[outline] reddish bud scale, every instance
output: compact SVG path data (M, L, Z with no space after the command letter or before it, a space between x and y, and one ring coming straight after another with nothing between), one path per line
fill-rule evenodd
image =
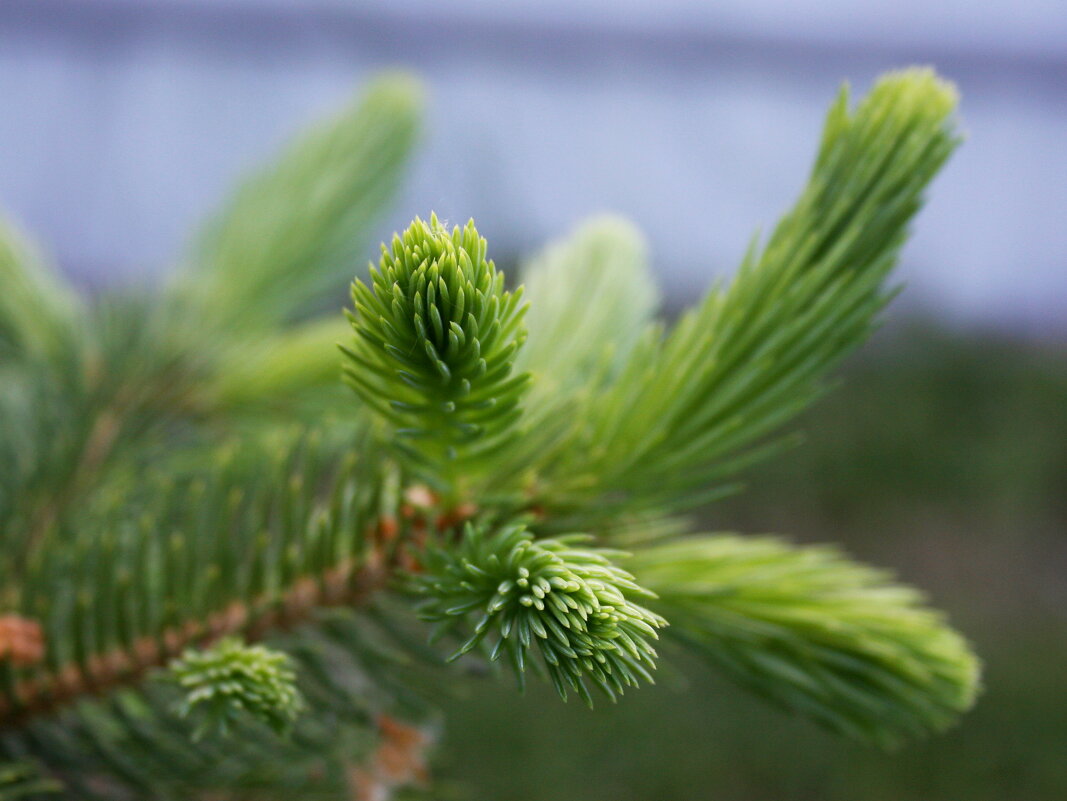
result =
M0 660L8 660L17 667L26 667L40 662L44 658L45 646L43 631L38 622L13 614L0 616Z

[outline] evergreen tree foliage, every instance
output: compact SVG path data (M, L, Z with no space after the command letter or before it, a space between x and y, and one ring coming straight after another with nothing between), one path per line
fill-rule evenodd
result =
M422 619L441 624L435 639L475 617L476 621L462 644L449 659L453 660L474 649L491 634L496 638L487 655L493 662L506 653L521 687L528 659L526 653L536 643L546 671L564 701L569 687L591 705L593 701L583 680L587 678L612 699L642 678L650 681L656 655L652 642L667 621L626 597L655 597L634 582L634 577L611 562L614 553L600 549L579 549L575 537L535 539L523 526L506 526L491 532L466 525L458 544L440 544L427 548L421 571L413 578L413 591L426 599L417 607Z
M420 89L404 75L383 77L346 111L293 143L274 165L249 179L194 244L183 268L159 296L78 297L11 225L0 229L0 798L384 798L423 786L436 696L485 664L546 676L561 694L591 702L594 688L611 699L654 679L660 642L688 647L747 689L844 734L888 747L945 728L973 703L980 669L968 646L916 592L828 547L796 547L776 537L692 534L683 513L732 490L739 471L792 441L781 427L825 390L831 369L867 336L893 291L887 282L928 184L956 146L954 90L927 69L888 74L854 107L845 90L832 106L807 186L764 243L756 238L740 269L669 328L655 319L658 297L641 233L615 217L593 219L525 265L522 289L508 290L473 222L451 228L431 214L394 237L365 281L356 278L349 315L317 316L399 181L419 125Z
M287 731L302 708L303 701L294 683L296 677L287 654L269 649L262 645L248 646L234 638L227 638L206 649L190 649L170 665L170 672L185 694L179 708L179 714L184 717L201 710L205 719L197 738L205 731L215 727L223 735L228 733L234 720L246 716L259 719L278 732Z
M919 592L893 583L883 572L852 562L829 546L797 547L773 538L705 535L652 546L639 552L630 565L659 596L661 610L670 617L676 637L740 683L781 706L806 714L838 732L885 746L895 746L907 739L951 724L959 710L971 706L977 682L977 665L958 634L944 625L940 615L923 606Z
M393 424L391 440L411 464L423 466L427 480L448 476L507 444L506 436L519 416L519 400L527 375L510 376L515 355L525 338L520 291L513 293L503 290L504 277L486 257L486 244L471 222L450 232L432 214L429 223L416 219L403 236L395 235L390 249L383 245L380 265L370 271L373 290L357 279L351 295L358 315L350 318L359 337L351 348L343 348L349 362L345 376L365 404Z

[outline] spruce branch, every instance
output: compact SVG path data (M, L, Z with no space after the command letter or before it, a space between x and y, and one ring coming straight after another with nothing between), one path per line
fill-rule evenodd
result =
M350 331L347 321L336 315L293 326L278 334L261 336L227 349L221 355L217 370L204 394L204 405L220 414L241 416L252 410L275 410L286 415L293 414L294 398L311 404L318 402L320 407L346 408L348 397L340 383L341 369L336 355L335 344L344 340Z
M203 720L193 737L198 740L206 731L215 730L225 737L231 732L235 721L245 716L260 720L278 733L287 733L305 704L295 684L296 676L290 657L285 653L260 645L250 646L235 638L226 638L207 649L187 649L179 658L168 665L169 678L179 685L184 694L178 710L182 718L198 712Z
M487 653L492 662L505 655L522 686L531 648L536 644L544 667L563 701L572 689L591 707L592 699L584 680L589 680L612 700L642 679L651 682L656 653L652 643L666 620L635 603L633 599L654 597L611 561L618 553L592 547L579 547L587 538L575 536L538 540L520 524L505 525L496 530L467 524L460 541L432 544L422 556L421 570L411 578L411 589L421 600L417 608L422 619L438 624L433 639L457 633L465 639L449 659L457 659L491 638Z
M615 384L586 403L585 425L577 430L566 457L546 466L542 480L558 503L573 491L575 502L604 513L616 508L688 507L724 492L723 480L785 443L767 438L825 391L825 374L865 339L892 293L885 285L927 186L959 142L954 130L955 90L928 70L912 69L884 76L854 110L845 88L828 114L815 166L802 195L762 248L754 244L728 288L712 290L700 305L684 315L666 339L654 327L647 332Z
M770 435L824 390L826 373L865 337L891 293L886 281L927 185L954 147L954 92L927 70L888 75L853 110L844 91L830 112L809 185L763 246L755 244L737 275L669 330L650 320L658 303L640 233L618 219L595 220L544 253L526 271L529 293L508 291L472 221L462 228L418 220L386 246L367 283L355 281L348 324L301 320L334 278L398 175L417 119L417 91L403 78L379 83L361 104L296 144L279 164L249 182L202 241L192 267L164 299L112 298L82 310L14 238L0 230L0 276L14 291L0 296L0 533L0 761L45 767L81 798L191 797L209 788L244 797L317 791L383 793L424 777L424 728L392 723L385 704L419 708L418 666L432 649L410 643L385 591L404 588L440 636L457 638L455 657L476 651L508 662L522 683L526 669L546 672L564 699L571 690L589 703L591 683L612 698L651 676L661 627L756 692L845 733L885 745L943 727L973 702L979 668L967 645L913 592L827 548L798 548L766 537L692 536L676 512L724 491L721 482L780 444ZM168 664L190 689L185 707L233 730L226 743L176 714L174 684L147 680ZM338 330L348 333L343 372L363 403L350 417L323 386L335 373ZM324 432L295 442L284 418L315 419ZM298 691L308 705L286 738L271 732L292 719ZM241 432L243 445L216 447L221 431ZM600 546L613 542L633 545L633 557Z
M529 397L548 403L555 397L568 397L577 389L596 386L596 382L612 382L625 367L637 342L660 305L660 294L649 269L647 244L642 233L628 220L611 216L600 216L582 223L570 235L549 245L523 266L522 279L529 308L525 320L529 333L527 342L517 357L517 369L527 369L534 375Z
M411 695L409 666L398 667L388 649L368 646L373 625L351 613L383 593L403 551L406 522L397 522L397 481L365 443L346 437L363 422L336 424L315 456L280 432L293 395L335 380L339 366L318 344L338 339L330 323L280 327L305 315L347 266L349 257L396 183L412 142L420 102L414 82L397 77L376 85L361 105L297 143L280 165L250 182L203 241L193 264L166 298L106 295L83 307L6 226L0 244L0 530L0 761L40 761L73 796L89 798L184 797L218 791L344 788L343 766L372 744L374 716ZM283 744L241 723L223 758L187 741L193 730L173 714L173 692L148 679L184 650L207 647L233 633L250 642L281 639L299 665L301 689L313 709ZM239 427L250 438L236 465L215 445L221 432ZM276 373L236 389L238 366ZM258 392L254 423L245 411L252 391Z
M374 631L381 614L367 610L386 591L411 535L407 519L399 514L399 487L389 472L377 480L374 464L341 459L332 444L304 441L295 449L285 445L275 454L247 445L229 455L215 454L222 473L211 481L163 479L140 495L116 497L112 508L96 509L82 524L91 533L32 567L18 605L43 628L44 658L21 666L0 658L0 758L34 757L49 767L77 798L143 798L258 787L265 793L321 791L347 783L344 765L370 756L376 716L396 708L418 710L418 672ZM245 715L227 716L232 733L224 746L214 727L188 723L179 715L171 683L150 680L182 653L206 649L234 634L248 644L271 642L293 658L308 707L287 737L268 736ZM78 785L79 777L98 774L106 791ZM166 536L155 535L166 520ZM272 461L279 475L263 468Z
M893 582L887 573L848 560L831 546L793 546L774 537L696 536L639 550L628 565L641 582L660 596L652 605L672 622L668 633L703 656L738 683L781 706L807 716L835 731L886 747L947 727L974 703L979 681L979 663L962 637L946 625L942 615L925 606L920 592Z
M40 363L12 364L0 391L0 466L6 467L0 493L0 524L4 525L6 548L0 554L0 575L7 571L15 583L29 560L54 537L61 541L71 534L75 516L102 488L118 478L116 473L135 469L167 429L188 424L195 415L195 388L205 369L198 355L174 348L152 305L131 297L101 298L85 312L80 336L67 340L51 367Z
M345 379L367 405L391 427L392 444L424 478L446 492L456 492L451 480L461 471L476 471L479 462L502 450L509 442L521 410L519 405L529 376L512 374L517 352L525 340L521 289L514 293L503 290L504 276L486 256L486 243L471 222L450 231L433 214L428 223L417 218L402 235L395 235L390 246L383 245L379 265L371 268L370 287L357 279L351 287L355 313L348 315L357 337L350 347L341 346L346 358Z
M343 565L320 576L302 578L279 593L263 597L249 604L232 603L216 612L166 628L155 635L138 637L127 645L85 656L80 662L74 660L36 672L16 683L9 683L0 696L0 729L20 726L36 718L51 715L90 696L99 696L139 685L156 669L166 667L174 657L190 648L209 647L229 635L240 635L247 641L253 642L291 630L310 621L322 610L336 607L359 608L388 587L391 571L375 559L358 570ZM85 611L79 610L78 622L86 626Z
M586 221L565 238L550 244L522 267L522 280L529 309L525 321L530 335L518 354L515 369L531 373L518 435L494 460L489 490L506 494L520 487L525 494L537 494L539 467L564 462L588 425L592 401L613 384L626 367L660 303L660 295L651 275L645 238L632 222L606 215Z
M63 548L47 548L30 565L19 590L18 604L25 617L41 624L46 657L38 664L8 674L8 682L0 687L0 726L12 726L71 704L83 696L135 685L149 673L192 645L204 646L238 633L251 643L307 622L320 608L358 606L386 587L397 554L375 539L381 519L396 521L398 500L387 479L375 478L373 469L350 458L340 463L331 449L307 440L293 448L283 445L273 452L257 446L244 453L216 454L219 472L211 483L164 478L145 488L144 495L119 495L99 509L86 509L82 522L93 535L69 538ZM154 533L162 528L169 533L163 539Z

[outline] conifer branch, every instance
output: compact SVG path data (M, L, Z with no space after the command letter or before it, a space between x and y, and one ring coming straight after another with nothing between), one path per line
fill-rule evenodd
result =
M611 383L627 365L634 348L660 306L660 293L651 274L647 244L642 233L628 220L604 215L584 222L565 238L551 244L524 265L521 276L529 309L524 319L530 335L517 358L517 369L529 370L533 375L530 398L540 403L571 395L576 389L596 386L596 382Z
M585 402L563 457L546 465L540 478L548 504L570 501L601 517L618 509L681 508L696 505L729 490L721 482L789 441L766 439L825 391L825 374L866 338L891 294L885 285L927 186L959 142L954 129L955 89L928 70L912 69L884 76L853 111L845 89L829 112L813 172L795 207L779 222L764 248L754 244L728 288L712 290L698 307L685 314L666 338L658 327L649 328L617 381ZM589 525L587 515L568 524Z
M524 295L529 307L525 320L530 336L517 356L515 369L531 373L518 435L495 459L487 491L505 493L521 488L518 506L529 505L530 496L542 503L540 485L545 482L544 467L567 463L577 442L582 442L591 415L596 413L593 402L619 379L660 304L660 293L652 277L646 239L632 223L620 218L602 215L583 223L567 237L547 246L522 268ZM562 500L559 483L551 481L552 490L544 490L550 504L558 508Z
M529 375L512 375L516 355L526 338L521 288L514 293L503 290L504 276L486 256L486 243L470 221L465 228L449 230L432 214L428 224L417 218L402 235L396 235L388 248L383 244L379 268L371 267L371 286L357 280L351 288L356 312L349 317L357 336L351 347L341 346L346 357L345 378L366 405L390 426L390 443L423 478L454 496L454 479L460 472L473 473L512 441Z
M522 525L506 525L494 530L468 524L458 543L434 543L422 554L419 572L411 580L412 591L421 599L418 608L421 618L437 624L433 640L457 632L464 641L450 657L452 661L492 639L485 649L491 662L506 656L521 686L534 644L543 662L543 666L564 701L571 689L591 707L592 699L584 681L589 680L612 700L642 679L651 682L657 654L652 644L667 621L634 602L634 598L655 597L612 561L619 553L579 545L587 538L575 536L536 540Z
M924 606L920 592L892 582L887 573L849 561L834 548L823 546L793 546L774 538L721 535L692 537L641 549L627 566L660 597L652 604L673 623L668 633L696 651L738 683L781 706L806 715L833 730L886 747L947 727L973 704L979 682L979 663L963 638L945 624L942 615Z
M271 594L249 604L234 602L202 619L191 619L156 634L139 638L127 646L91 656L82 664L69 663L48 675L21 681L0 697L0 729L21 726L33 718L49 715L88 696L98 696L140 684L152 670L165 667L172 659L191 647L207 648L229 636L240 635L245 642L254 643L293 629L312 620L317 611L334 607L355 608L364 605L388 586L392 572L378 554L370 562L357 569L350 566L335 567L321 575L304 577L279 594Z
M543 254L527 270L529 315L522 290L508 291L472 221L462 229L417 219L383 251L367 282L355 281L350 328L302 318L347 264L343 258L394 185L417 125L418 91L404 78L381 82L359 105L294 145L278 165L250 181L202 240L191 267L161 302L134 298L82 307L14 235L0 228L0 352L0 734L0 797L43 785L29 768L39 762L83 798L98 799L120 785L132 797L185 797L206 787L301 794L311 787L384 794L424 775L422 729L390 726L380 699L417 696L412 664L435 652L377 619L390 584L417 598L417 612L464 653L507 660L522 683L527 669L546 672L559 691L589 699L588 681L611 697L653 676L659 630L699 652L746 687L842 732L883 745L942 728L973 702L979 665L964 641L913 592L827 548L799 548L768 538L689 536L678 512L724 492L723 481L782 444L773 433L823 391L828 370L864 339L890 295L887 278L929 182L954 148L954 90L927 70L890 74L853 110L844 91L830 112L812 175L798 202L724 289L715 288L670 331L650 319L658 304L641 235L621 220L597 219ZM234 729L223 760L174 711L174 686L146 679L181 655L173 670L213 722ZM340 404L329 390L340 329L345 377L362 404ZM382 740L368 767L352 770L356 740L373 728ZM292 419L316 420L320 433L293 442ZM219 431L240 432L243 445L217 447ZM283 738L299 694L309 707ZM633 557L601 546L614 541L633 545Z

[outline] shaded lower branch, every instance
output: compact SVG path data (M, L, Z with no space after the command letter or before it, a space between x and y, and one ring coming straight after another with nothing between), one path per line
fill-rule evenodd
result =
M342 565L321 576L309 576L296 581L286 592L251 603L236 602L201 621L191 620L180 626L167 629L161 635L138 638L131 646L91 657L82 665L72 663L53 676L23 680L14 686L11 700L0 696L0 729L20 726L35 717L52 713L87 695L100 695L141 682L150 670L161 667L189 646L205 647L228 635L240 634L248 641L258 641L275 632L287 630L308 621L318 608L362 605L388 584L393 566L375 549L368 560L360 566Z

